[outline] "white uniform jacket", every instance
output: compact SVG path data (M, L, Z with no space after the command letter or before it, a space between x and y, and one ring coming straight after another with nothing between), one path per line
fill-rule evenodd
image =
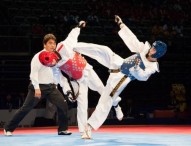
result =
M126 45L130 50L131 52L135 53L139 53L143 62L144 66L145 64L145 68L144 70L139 67L139 66L130 68L130 72L137 80L144 81L148 80L148 79L151 75L152 74L156 72L156 71L159 72L158 62L151 62L146 59L146 55L151 47L151 46L147 41L144 43L139 41L137 38L128 27L124 25L118 33L119 35L122 39Z

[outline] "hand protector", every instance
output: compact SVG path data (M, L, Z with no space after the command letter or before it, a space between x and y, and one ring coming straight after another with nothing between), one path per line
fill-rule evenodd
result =
M80 21L77 26L77 27L82 28L84 28L86 26L86 22L84 21Z
M65 96L67 97L69 101L73 103L76 102L77 97L75 96L73 96L73 94L71 90L68 90Z
M68 90L65 95L68 99L69 101L73 103L76 102L77 98L79 94L80 85L79 84L76 80L71 81L69 82L71 90Z
M115 21L119 26L123 23L121 19L118 15L115 15Z

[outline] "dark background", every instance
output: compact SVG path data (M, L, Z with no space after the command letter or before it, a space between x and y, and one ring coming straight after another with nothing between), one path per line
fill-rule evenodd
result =
M180 0L97 0L58 0L54 1L50 0L2 0L0 7L0 90L1 109L11 108L5 101L10 99L13 108L18 108L20 107L27 92L27 87L29 83L30 63L32 56L43 48L42 43L43 36L48 33L54 33L59 41L64 40L72 28L77 25L80 20L87 20L87 27L81 30L79 41L95 43L109 46L116 53L125 58L132 54L117 34L118 28L114 21L114 15L119 15L123 21L137 36L139 40L143 42L148 41L152 43L156 40L161 40L167 43L168 47L167 54L159 60L160 73L155 73L147 82L136 81L132 81L121 94L122 100L121 105L126 118L133 117L135 123L144 123L146 119L150 119L149 114L152 113L156 119L148 123L170 123L190 123L191 115L190 113L191 105L190 87L191 83L190 77L191 61L191 35L190 14L191 4L189 0L180 1ZM96 61L86 57L89 62L93 67L105 84L109 75L107 69L96 62ZM175 99L175 104L173 98L175 95L171 94L172 90L172 84L179 84L183 85L185 89L185 93L181 94L182 100ZM97 103L99 96L96 92L89 91L89 107L95 107ZM182 112L178 107L181 103L185 103L186 107ZM161 118L157 118L155 114L158 109L162 114ZM165 115L166 110L171 111L176 114L171 119L171 113ZM46 102L41 102L36 108L44 107ZM69 103L70 107L74 107L77 105ZM164 118L164 122L160 120Z

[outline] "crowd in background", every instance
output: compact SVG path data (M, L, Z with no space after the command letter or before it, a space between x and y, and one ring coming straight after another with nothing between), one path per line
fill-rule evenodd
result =
M81 19L86 20L88 25L107 26L101 19L113 19L114 15L119 15L123 18L124 22L128 25L137 26L144 26L151 27L157 26L162 27L163 31L169 31L170 34L174 30L177 34L182 36L181 32L184 26L189 26L191 21L190 18L190 8L191 4L190 0L181 1L179 0L154 0L156 1L148 0L110 0L106 1L102 0L71 1L39 1L34 0L32 1L24 1L22 0L16 1L3 0L0 11L1 11L1 20L0 25L15 25L19 26L26 25L31 25L31 32L26 32L28 33L37 34L41 35L47 32L53 31L57 34L61 34L73 25L76 25ZM22 30L17 30L21 32L13 31L12 30L13 36L16 32L18 36L23 34Z

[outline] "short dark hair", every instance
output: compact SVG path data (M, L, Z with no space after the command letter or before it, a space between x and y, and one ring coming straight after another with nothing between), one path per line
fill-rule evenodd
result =
M50 39L53 39L56 43L56 37L52 34L46 34L44 37L43 41L43 45L47 43Z

